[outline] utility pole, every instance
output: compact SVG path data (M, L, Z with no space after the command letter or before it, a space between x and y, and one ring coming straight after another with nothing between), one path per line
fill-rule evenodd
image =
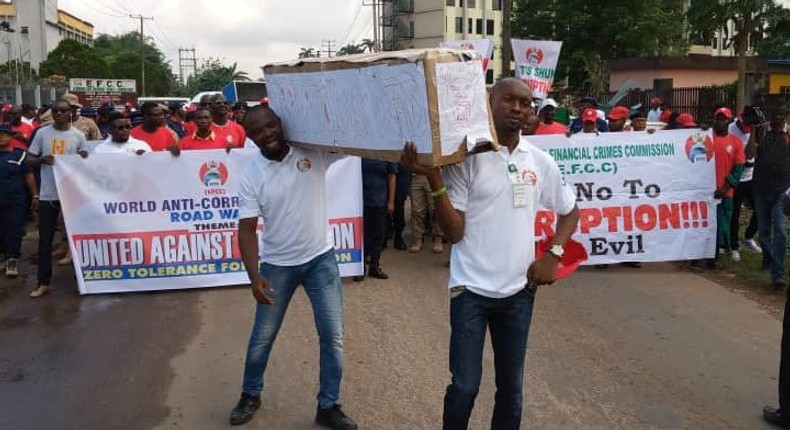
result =
M501 77L510 77L510 68L512 55L511 34L512 0L502 0L502 52L501 59L502 63L501 72Z
M373 18L373 38L375 45L374 52L380 52L381 40L381 33L380 26L381 22L380 17L384 9L384 5L382 0L372 0L368 3L363 0L363 6L372 6Z
M145 86L145 72L144 49L144 20L153 20L153 17L144 17L142 14L136 15L129 14L129 18L135 19L139 19L140 23L140 30L139 34L140 46L141 77L141 95L144 96L146 95Z
M186 86L189 75L196 76L197 67L196 56L194 47L190 49L186 48L178 48L179 60L179 69L181 84L182 86Z
M325 48L322 52L326 52L328 57L332 57L335 51L334 47L337 42L338 41L334 40L330 39L331 40L322 40L322 44Z

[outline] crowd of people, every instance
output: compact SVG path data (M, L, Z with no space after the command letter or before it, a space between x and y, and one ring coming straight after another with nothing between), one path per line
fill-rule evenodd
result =
M418 165L415 145L407 142L399 163L362 159L365 255L365 277L389 279L381 266L381 252L388 247L419 254L428 240L434 253L445 253L445 243L452 244L449 267L450 327L449 361L452 378L444 397L443 429L466 429L480 385L485 332L491 333L497 391L492 429L518 429L521 423L525 353L537 287L553 282L558 264L580 218L575 195L567 186L554 159L531 144L528 135L642 131L661 132L647 124L659 119L670 129L699 127L689 113L672 113L656 98L648 111L616 106L604 114L590 96L578 101L579 115L566 126L554 118L560 104L549 98L534 106L530 89L519 79L505 78L492 87L491 108L498 142L479 145L461 163L441 168ZM39 232L37 286L29 295L35 299L50 292L53 255L62 264L70 263L67 247L52 250L57 229L65 233L52 166L60 155L73 154L89 157L91 152L139 155L155 151L169 151L174 157L186 150L256 147L261 151L241 174L238 243L257 305L246 357L241 395L230 415L231 425L247 423L259 407L269 356L291 298L302 285L312 305L320 349L320 370L315 421L334 430L354 430L358 426L341 408L340 389L343 370L343 287L327 229L325 174L330 165L343 155L291 146L283 136L283 120L266 104L253 108L230 106L221 94L206 96L194 107L145 103L135 109L103 103L97 108L83 107L75 96L68 93L44 108L3 106L4 122L0 127L0 229L0 266L8 278L17 277L25 221L37 210ZM763 268L770 272L775 286L785 286L786 223L782 205L790 183L790 142L785 126L786 110L782 105L748 106L736 116L729 106L720 106L711 113L717 180L710 194L718 200L716 258L725 255L738 262L740 248L762 253ZM780 408L764 410L765 420L790 426L784 411L790 408L790 334L788 330L780 379ZM534 221L539 205L558 214L556 232L547 251L539 258L529 243L535 243ZM408 244L404 236L406 199L411 198L412 235ZM740 230L740 210L745 204L755 212L742 236ZM259 253L258 218L270 226L261 235L265 253ZM538 184L524 180L531 171L543 179ZM760 247L753 240L759 232Z

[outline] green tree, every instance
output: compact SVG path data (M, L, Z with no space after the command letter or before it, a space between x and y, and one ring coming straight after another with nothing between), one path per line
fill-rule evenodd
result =
M606 86L608 79L606 75L606 62L611 59L631 57L686 54L688 47L683 22L685 0L632 0L628 2L591 2L579 0L515 0L513 6L512 33L514 38L564 41L554 81L568 80L569 88L576 90L591 90Z
M298 56L298 58L308 58L315 57L317 56L314 48L309 48L301 47Z
M137 79L138 91L141 91L140 44L139 33L134 31L119 35L111 35L103 34L95 39L94 44L95 52L108 64L113 78ZM153 96L170 96L176 91L174 75L171 68L164 55L157 47L152 38L146 36L143 46L143 57L145 61L146 95Z
M338 56L357 54L365 52L365 45L361 44L349 43L336 51L335 55Z
M767 17L767 25L764 38L756 44L756 49L760 56L770 59L790 59L790 9L784 8L778 8L774 13Z
M61 75L70 78L109 78L113 77L111 70L107 63L94 49L87 45L72 39L63 39L54 50L49 53L46 60L41 63L39 67L41 76L48 77L54 75Z
M224 85L232 81L249 81L250 79L247 73L243 71L238 71L236 62L229 66L224 64L218 58L208 58L210 59L204 60L195 77L190 81L190 85L194 92L209 91L216 91L221 90Z
M725 36L725 48L733 47L736 51L738 72L738 82L737 97L739 111L746 103L746 58L749 47L759 45L770 22L769 18L780 12L781 7L776 4L774 0L691 0L687 13L689 28L693 37L699 40L708 41L717 31L723 31ZM732 24L734 31L730 34L728 24Z

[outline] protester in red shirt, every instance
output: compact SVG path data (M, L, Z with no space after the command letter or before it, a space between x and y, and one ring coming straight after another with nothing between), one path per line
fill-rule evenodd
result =
M11 150L16 149L27 151L29 144L29 140L33 131L33 126L22 121L22 111L21 107L12 107L5 115L5 120L10 126L13 133L10 145Z
M183 150L222 149L229 150L236 147L228 143L217 138L217 133L212 128L212 121L211 114L208 108L202 107L195 111L194 121L197 127L196 131L190 135L185 136L180 143L180 148Z
M607 116L608 122L608 126L609 132L620 132L625 130L625 126L629 113L628 108L623 106L614 106L609 112Z
M535 132L536 135L557 134L564 134L567 132L567 128L564 124L554 121L555 110L558 106L557 102L550 98L546 98L541 104L538 111L538 115L541 120L541 122Z
M228 115L230 111L226 98L220 93L211 96L209 108L211 112L213 122L212 129L216 135L216 139L225 143L225 147L229 145L238 148L243 147L246 138L246 134L242 126L232 121L228 121Z
M723 107L716 110L713 125L713 142L715 158L716 178L716 190L713 197L721 200L717 208L717 255L719 249L724 249L726 253L731 251L730 226L732 219L734 189L739 184L745 161L745 148L741 139L729 133L729 124L733 116L729 108Z
M158 151L169 150L172 152L173 147L178 148L178 139L175 133L168 127L164 123L164 113L162 108L157 103L151 102L146 102L141 105L140 110L143 116L143 123L133 128L131 132L131 137L144 141L149 144L153 151Z

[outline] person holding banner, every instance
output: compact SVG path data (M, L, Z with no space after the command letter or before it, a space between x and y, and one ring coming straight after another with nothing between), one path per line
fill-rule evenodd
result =
M467 430L482 375L482 360L486 331L490 331L494 356L496 394L491 429L515 430L520 427L523 403L523 381L527 341L537 287L554 282L559 259L578 222L579 214L573 191L566 185L558 166L551 156L519 136L524 120L531 109L532 95L525 83L517 78L504 78L494 86L491 104L498 140L502 146L496 147L491 143L471 151L462 163L445 167L444 173L437 169L417 165L417 148L410 142L404 149L401 162L414 171L427 175L436 204L438 221L452 244L449 287L451 335L449 357L452 379L444 399L443 430ZM550 250L540 259L535 258L535 218L539 207L558 212L558 222Z
M57 156L78 153L84 157L87 156L85 134L72 126L72 108L69 101L64 99L59 99L53 104L52 109L54 121L53 125L39 129L33 138L29 150L28 165L41 165L41 180L39 194L40 198L39 211L38 284L36 289L30 293L30 298L39 298L49 292L52 274L52 245L60 209L60 204L52 166L55 162Z
M151 147L153 151L160 151L169 150L178 144L178 137L170 128L165 125L164 118L164 111L161 106L154 102L144 102L140 107L140 111L142 115L142 123L131 130L131 136L136 139L144 141ZM133 125L135 120L130 116Z
M607 123L604 119L597 117L597 110L598 104L596 99L590 96L586 96L581 98L577 104L579 112L583 115L572 120L568 128L569 128L570 133L574 134L583 131L583 124L584 122L583 113L588 109L592 109L596 113L595 122L595 129L599 132L608 132L608 127Z
M146 142L130 137L131 123L129 119L123 114L114 110L107 116L107 120L109 127L110 136L105 140L94 148L94 153L120 153L141 155L147 152L152 152L151 148Z
M193 133L189 134L182 139L179 146L183 150L222 149L229 151L236 146L219 139L217 134L212 128L212 116L208 107L200 107L195 111L194 120L197 128Z
M26 192L30 192L33 196L32 205L37 207L36 182L33 174L25 163L27 154L24 150L11 147L11 142L14 132L9 124L1 124L0 129L0 271L4 271L6 278L14 278L18 276L18 262L21 255L21 249L27 205Z
M297 288L302 285L311 303L320 345L320 380L315 423L336 430L354 430L358 427L341 409L339 396L343 367L343 291L329 228L326 201L326 171L341 155L293 147L284 141L281 119L269 107L255 107L246 114L244 125L246 133L261 151L248 165L241 180L239 195L240 202L238 243L257 305L247 351L241 397L230 415L230 425L239 425L250 421L261 403L260 398L269 356L289 303ZM263 219L265 227L261 235L262 248L259 256L258 217Z

